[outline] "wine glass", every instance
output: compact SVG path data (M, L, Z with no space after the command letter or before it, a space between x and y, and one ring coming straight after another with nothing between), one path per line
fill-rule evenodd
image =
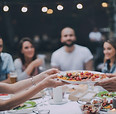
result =
M38 102L36 106L36 107L37 108L32 111L38 114L49 114L50 112L50 111L47 106L48 106L48 102L47 102L50 98L48 92L48 88L45 89L41 91L42 93L42 98L38 100Z

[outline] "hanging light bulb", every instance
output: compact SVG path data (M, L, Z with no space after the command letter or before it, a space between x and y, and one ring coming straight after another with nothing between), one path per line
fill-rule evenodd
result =
M77 3L77 9L82 9L83 7L83 5L79 3L78 5Z
M63 10L65 8L61 5L58 5L57 8L59 10Z
M48 8L46 7L42 7L41 11L42 9L42 12L47 12Z
M104 2L100 5L102 5L102 7L108 7L108 3Z
M47 12L47 14L52 14L53 12L53 10L52 9L48 9Z
M5 12L8 12L9 10L9 8L6 4L3 8L4 13Z
M28 9L27 7L23 7L22 6L21 11L25 13L26 11L27 13Z

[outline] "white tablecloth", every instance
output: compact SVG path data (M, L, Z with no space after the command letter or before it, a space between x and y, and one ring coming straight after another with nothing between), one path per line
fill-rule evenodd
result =
M67 101L67 103L59 105L52 105L47 102L47 105L45 105L45 109L49 109L50 110L50 114L82 114L80 106L77 102L74 102L67 99L69 98L65 98ZM17 111L13 110L8 111L0 112L0 114L36 114L32 111L35 110L35 112L40 109L40 107L38 104L35 108L31 109L32 108L28 109L18 110ZM37 102L36 103L40 102L41 99L37 99L33 101Z
M80 109L80 104L78 104L75 100L74 102L69 100L68 99L68 93L65 98L68 102L64 104L58 105L52 105L48 103L50 102L47 102L47 106L46 104L45 108L50 110L50 114L82 114L81 107ZM0 114L36 114L32 111L35 110L36 111L40 109L40 107L41 106L37 105L38 106L32 109L27 109L15 111L14 110L10 111L8 111L0 112ZM35 99L34 101L38 104L40 101L41 103L41 99ZM104 113L99 113L102 114Z
M82 114L79 104L77 102L73 102L69 101L67 103L60 105L52 105L48 104L46 107L46 109L49 109L50 110L50 114ZM38 108L39 110L39 105Z

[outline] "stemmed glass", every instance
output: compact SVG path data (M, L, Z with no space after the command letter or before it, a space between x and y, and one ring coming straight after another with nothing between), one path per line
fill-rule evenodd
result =
M49 114L50 112L50 111L47 107L47 103L49 102L46 102L50 99L49 96L48 92L48 88L45 89L41 91L43 92L42 97L43 98L39 99L39 101L36 106L36 109L34 109L34 112L38 114ZM46 104L45 105L45 103L46 103Z

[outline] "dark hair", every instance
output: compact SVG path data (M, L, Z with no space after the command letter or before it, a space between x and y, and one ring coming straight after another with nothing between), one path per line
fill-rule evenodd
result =
M113 39L110 39L104 42L106 42L110 44L116 49L116 38L111 38Z
M21 53L23 43L26 41L30 42L35 49L34 43L33 42L30 38L26 37L26 38L21 39L19 43L19 57L21 60L24 66L25 62L24 54ZM35 51L32 61L33 60L37 59L36 58L36 48Z

